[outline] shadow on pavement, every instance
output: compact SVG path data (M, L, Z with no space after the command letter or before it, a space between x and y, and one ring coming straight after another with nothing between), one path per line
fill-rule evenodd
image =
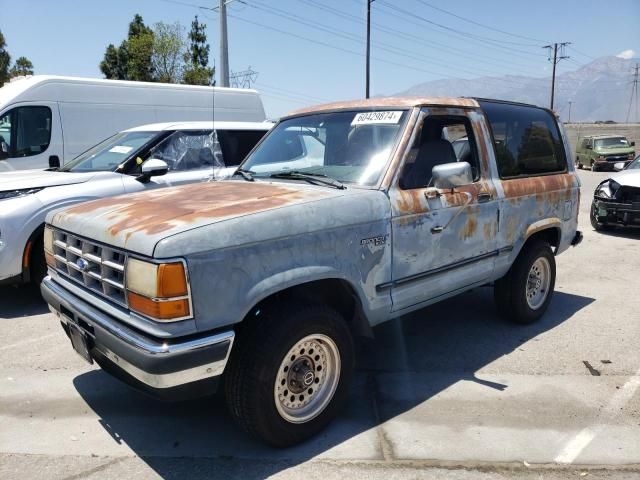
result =
M595 233L601 234L607 236L625 238L632 239L636 239L640 240L640 228L634 227L614 227L610 230L602 230Z
M21 286L6 286L0 287L0 319L8 319L43 314L48 312L48 308L40 293L39 289L30 285L23 285Z
M375 327L375 340L368 340L359 348L358 367L347 408L324 432L303 444L292 448L280 450L269 448L247 437L231 420L221 395L180 403L161 403L132 390L101 371L93 371L74 378L75 388L100 418L100 422L116 442L124 442L163 478L210 478L216 475L211 461L246 460L234 463L241 478L263 478L318 456L349 459L383 458L376 426L413 408L461 380L471 380L501 392L508 389L508 385L476 379L475 372L544 332L554 329L595 299L557 292L546 315L537 323L525 327L499 321L492 302L492 288L481 288ZM174 469L170 458L192 458L189 469ZM416 372L430 381L410 382L409 377ZM384 382L390 373L394 377L392 382Z

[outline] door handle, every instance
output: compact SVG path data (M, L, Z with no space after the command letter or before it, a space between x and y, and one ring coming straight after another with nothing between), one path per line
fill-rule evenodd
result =
M437 233L441 233L444 229L444 227L442 226L435 226L431 228L431 232L435 234Z
M490 193L486 192L480 192L477 197L477 201L480 203L486 202L492 199L492 195Z

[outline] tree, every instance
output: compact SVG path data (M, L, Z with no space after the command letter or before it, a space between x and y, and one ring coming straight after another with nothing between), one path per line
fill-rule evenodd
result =
M191 25L191 29L188 36L190 43L188 51L184 54L185 67L183 77L184 83L195 85L210 85L214 74L214 69L209 67L209 55L210 47L206 40L206 24L199 23L197 14Z
M154 77L151 59L152 55L153 31L145 25L142 17L137 13L129 24L127 39L122 42L119 47L109 44L106 49L100 68L106 78L111 79L146 81L154 81Z
M9 68L11 60L11 56L6 49L6 45L5 38L0 30L0 87L9 80Z
M178 83L182 80L183 62L183 53L185 46L185 42L183 36L183 27L177 22L173 24L167 24L160 22L154 26L152 64L157 81L168 83Z
M14 65L11 69L10 74L11 78L19 76L33 75L34 71L32 62L25 57L21 55L16 61Z

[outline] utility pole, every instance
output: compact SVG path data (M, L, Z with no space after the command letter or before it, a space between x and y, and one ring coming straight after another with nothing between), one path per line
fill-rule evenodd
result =
M229 72L228 49L227 26L226 4L226 0L220 0L219 5L220 54L220 81L222 87L229 87Z
M569 56L565 55L564 51L566 46L571 44L571 42L564 42L560 43L555 43L552 45L547 45L541 48L547 48L549 51L549 59L551 62L551 50L553 50L553 62L552 79L551 92L550 109L553 110L554 104L555 85L556 67L557 63L561 60L570 58ZM558 50L560 46L560 55L558 55Z
M636 98L635 103L636 106L635 111L636 121L639 121L638 114L638 92L639 72L640 64L636 63L634 68L635 72L634 75L634 79L632 83L631 96L627 115L626 119L626 123L629 123L629 119L631 108L633 103L634 93Z
M365 98L370 98L370 43L371 9L371 3L375 0L366 0L367 4L367 9L366 32L366 70L365 93Z
M571 123L571 113L572 101L568 101L569 107L568 118L568 122L566 123Z

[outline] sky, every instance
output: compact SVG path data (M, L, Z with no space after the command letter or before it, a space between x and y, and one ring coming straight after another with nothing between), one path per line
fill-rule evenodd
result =
M371 95L390 95L422 82L444 78L470 78L505 75L550 76L551 68L544 45L554 42L572 42L565 52L570 58L558 63L558 72L574 70L598 57L618 54L628 57L640 57L640 0L611 0L607 1L559 0L516 1L512 0L374 0L371 6L372 30ZM255 86L262 94L268 116L275 117L306 105L364 96L365 60L365 19L366 0L231 0L228 6L229 63L231 72L250 68L259 73ZM213 9L220 0L0 0L0 27L12 57L26 56L33 62L36 74L102 77L98 66L109 43L119 44L126 36L129 22L138 12L147 24L180 22L188 30L195 14L206 24L212 63L219 57L219 17Z

